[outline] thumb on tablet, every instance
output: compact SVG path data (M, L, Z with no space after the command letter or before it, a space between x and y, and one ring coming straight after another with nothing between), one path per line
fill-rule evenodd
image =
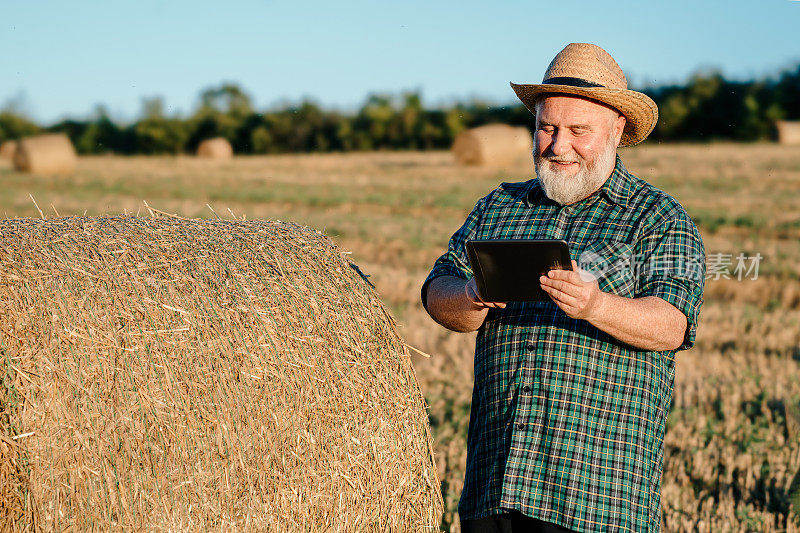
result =
M474 277L469 280L465 286L465 292L468 299L476 306L488 308L506 308L506 302L489 302L485 301L480 297Z

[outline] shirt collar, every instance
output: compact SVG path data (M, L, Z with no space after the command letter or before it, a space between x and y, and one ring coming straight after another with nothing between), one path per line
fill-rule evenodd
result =
M602 186L600 190L610 201L624 208L627 207L627 202L630 195L631 183L631 177L624 166L619 155L617 155L615 167L611 175Z
M627 202L630 195L631 185L631 177L624 166L619 155L616 155L616 163L614 169L609 177L604 183L598 191L610 201L624 208L627 207ZM543 200L549 200L546 195L538 179L531 180L531 187L527 195L526 200L528 206L533 206ZM591 198L595 193L588 198Z
M531 185L530 189L526 197L526 201L527 207L531 207L539 204L543 201L553 201L548 198L544 192L543 188L537 177L529 182Z

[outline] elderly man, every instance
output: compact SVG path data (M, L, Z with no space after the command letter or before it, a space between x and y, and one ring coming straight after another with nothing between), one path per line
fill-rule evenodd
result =
M617 146L638 144L651 132L657 120L657 106L647 95L630 90L619 66L605 50L591 44L570 44L553 59L541 84L511 85L524 104L536 115L534 159L537 178L523 183L505 183L480 200L450 241L447 251L437 260L422 288L423 303L434 320L454 331L478 331L465 482L459 505L463 531L660 531L660 480L663 468L663 438L673 390L675 352L693 346L704 281L704 249L696 227L675 199L629 173L616 154ZM465 252L465 241L472 239L519 239L565 239L573 258L592 259L593 273L573 261L573 270L552 270L539 280L549 302L489 302L480 298Z

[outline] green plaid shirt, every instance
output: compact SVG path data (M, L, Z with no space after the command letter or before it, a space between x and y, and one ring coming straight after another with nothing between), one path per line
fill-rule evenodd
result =
M459 506L461 519L476 519L509 509L577 531L660 531L660 483L663 467L663 436L673 391L675 351L645 351L630 347L582 320L568 318L553 302L510 302L505 309L491 309L477 336L465 482ZM658 296L682 311L689 320L682 349L693 346L706 269L703 245L695 225L675 199L628 173L618 157L615 170L599 191L578 203L563 207L546 198L537 179L522 183L505 183L480 200L448 244L448 250L436 262L422 289L424 302L427 283L441 275L472 278L464 243L470 239L564 239L574 259L599 275L599 289L626 297Z

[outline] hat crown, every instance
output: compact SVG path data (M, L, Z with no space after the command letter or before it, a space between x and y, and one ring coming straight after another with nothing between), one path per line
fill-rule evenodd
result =
M542 83L551 83L565 78L585 81L592 85L612 88L627 89L627 80L622 70L610 54L599 46L588 43L571 43L558 53L547 68Z

